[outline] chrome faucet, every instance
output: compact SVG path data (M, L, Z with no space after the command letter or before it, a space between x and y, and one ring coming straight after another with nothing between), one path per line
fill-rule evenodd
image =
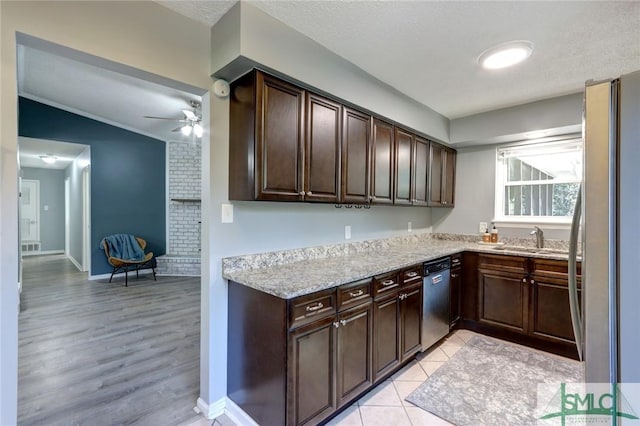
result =
M538 226L534 226L534 230L530 232L530 235L535 235L536 237L536 248L540 249L544 247L544 236L543 232Z

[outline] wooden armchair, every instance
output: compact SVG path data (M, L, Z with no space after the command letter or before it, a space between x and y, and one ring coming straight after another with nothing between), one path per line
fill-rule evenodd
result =
M139 270L144 269L152 269L154 281L156 280L155 268L156 264L153 252L145 253L144 259L138 260L125 260L110 256L108 244L103 239L102 245L109 263L113 268L109 282L110 284L115 273L125 273L125 286L128 286L128 272L135 270L136 272L136 277L139 278ZM135 237L135 238L143 252L147 244L145 240L139 237Z

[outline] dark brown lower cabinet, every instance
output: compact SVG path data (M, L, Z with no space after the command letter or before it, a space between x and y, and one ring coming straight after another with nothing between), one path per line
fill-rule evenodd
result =
M462 317L463 327L569 357L577 357L574 335L570 316L567 267L567 261L509 256L484 255L478 255L477 283L477 320L466 316ZM465 287L463 294L463 308L471 303ZM578 276L579 298L581 295L580 276ZM470 308L466 308L468 312L472 313Z
M374 342L373 362L374 366L374 382L380 381L417 353L421 348L422 302L422 264L404 270L392 276L386 275L374 278L373 287L377 290L377 296L374 300L373 334ZM389 288L393 290L386 291L385 288Z
M400 337L401 357L401 362L416 354L421 348L421 329L422 307L422 283L420 279L418 284L402 289L399 296L400 302L400 312L401 318L400 325L401 333Z
M373 318L372 304L369 302L364 305L339 314L339 326L336 330L337 336L337 365L337 406L341 407L350 402L358 395L373 384L372 365L372 334Z
M478 273L479 285L479 310L480 316L479 321L495 327L501 327L523 333L527 331L528 291L526 279L522 274L517 274L492 270L479 269Z
M381 300L374 301L374 337L375 345L373 357L374 367L374 381L377 381L400 365L401 361L399 331L400 331L400 302L397 291L390 297L386 297Z
M335 365L335 317L331 316L298 328L292 331L289 336L289 348L288 367L290 379L289 384L288 404L290 412L290 417L295 425L314 424L330 415L336 408L336 401L333 380Z

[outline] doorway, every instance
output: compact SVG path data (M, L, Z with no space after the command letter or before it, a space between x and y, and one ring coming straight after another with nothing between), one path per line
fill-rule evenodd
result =
M36 254L40 252L40 180L22 179L20 191L20 228L21 249L23 254Z

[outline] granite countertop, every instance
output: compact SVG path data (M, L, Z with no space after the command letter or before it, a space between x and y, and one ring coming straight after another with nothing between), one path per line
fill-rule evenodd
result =
M306 259L277 265L239 270L223 270L223 277L230 280L284 299L289 299L373 276L464 251L472 251L486 253L566 260L568 255L561 253L533 253L508 250L496 250L496 246L486 245L471 242L433 239L433 240L395 244L382 248L330 257Z

